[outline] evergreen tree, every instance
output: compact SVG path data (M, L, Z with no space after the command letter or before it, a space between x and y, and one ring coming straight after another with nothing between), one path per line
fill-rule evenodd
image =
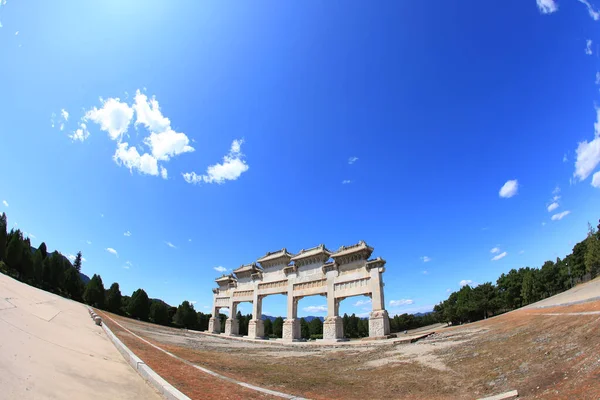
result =
M89 305L93 307L100 308L104 308L105 292L104 286L100 275L94 274L90 281L87 285L85 289L83 297L85 302Z
M193 305L186 300L178 307L177 311L174 316L173 321L176 325L184 327L188 329L192 329L196 328L197 324L197 315Z
M273 325L271 320L267 318L264 322L264 335L267 337L273 335Z
M39 249L34 252L33 258L33 280L34 284L38 287L42 287L43 279L42 281L43 275L43 258L42 253Z
M359 319L358 324L358 336L361 337L368 337L369 335L369 331L368 320L366 319Z
M279 338L282 338L283 328L283 322L284 322L282 317L277 317L273 322L273 335Z
M585 241L587 242L587 247L584 259L586 270L586 272L590 274L592 278L598 275L600 271L600 238L597 231L595 229L591 224L587 224L589 225L589 230L588 235ZM600 223L599 225L598 225L600 230Z
M23 240L22 234L20 230L14 231L12 229L8 236L8 242L6 250L6 263L11 270L13 270L18 278L21 274L21 261L23 253L22 248L23 248L22 244Z
M45 243L46 242L42 242L39 247L38 250L41 252L42 256L42 260L45 260L47 257L47 247Z
M149 299L145 291L141 288L133 292L128 307L128 312L131 317L140 319L145 321L148 320L149 312Z
M120 314L122 307L122 293L121 295L119 284L115 282L110 287L106 294L105 305L107 310L113 313ZM81 254L79 252L78 256Z
M300 322L300 326L301 338L305 339L309 339L310 337L310 333L309 326L305 319L301 317Z
M81 272L82 260L82 253L83 252L79 251L76 256L73 266L77 271L79 273Z
M150 311L150 320L156 324L168 326L170 321L169 314L169 308L167 304L162 301L155 300L151 302Z
M71 299L78 301L82 300L82 296L84 289L79 273L74 267L68 267L64 274L65 280L65 285L64 283L65 290Z
M6 251L8 235L7 232L7 217L5 213L0 214L0 261L6 261Z
M21 251L22 249L21 264L21 274L20 279L25 282L32 282L33 278L33 256L31 250L31 246L29 237L22 242Z
M321 318L313 318L309 323L309 332L311 336L316 335L322 335L323 331L323 322L319 319Z

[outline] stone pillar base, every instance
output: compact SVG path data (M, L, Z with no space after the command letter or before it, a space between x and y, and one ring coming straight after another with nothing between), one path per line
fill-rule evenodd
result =
M230 336L237 336L239 333L239 321L235 318L229 318L226 320L225 329L225 335Z
M285 319L283 326L283 332L282 339L285 341L297 341L301 339L300 322L298 319Z
M249 338L258 339L264 339L264 322L262 319L258 320L257 319L253 319L249 321L248 332L248 336Z
M390 334L390 326L388 313L385 309L380 311L374 311L370 313L369 324L369 338L385 337Z
M220 319L218 318L211 317L209 320L209 324L208 331L209 333L220 334Z
M342 317L336 316L334 317L327 317L323 324L323 341L341 341L345 340L343 332L343 322Z

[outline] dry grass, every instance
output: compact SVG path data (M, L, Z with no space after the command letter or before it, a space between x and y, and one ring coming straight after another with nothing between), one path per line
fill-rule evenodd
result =
M521 310L476 323L441 330L433 336L413 344L376 346L364 348L304 348L239 342L157 326L115 316L124 326L161 347L189 361L235 379L271 389L315 399L385 399L396 398L419 399L472 399L517 389L523 398L557 398L598 399L600 395L600 337L597 333L600 326L600 315L543 315L550 313L568 313L600 310L600 301L564 307ZM206 399L212 394L222 396L226 389L214 389L219 384L213 377L190 376L182 365L182 373L172 373L175 360L132 337L122 330L117 330L116 334L135 352L153 368L175 386L194 390Z

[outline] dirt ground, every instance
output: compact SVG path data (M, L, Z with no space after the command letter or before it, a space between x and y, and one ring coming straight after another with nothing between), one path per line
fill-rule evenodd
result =
M240 381L290 394L313 399L388 399L392 398L421 399L471 399L488 396L516 389L522 398L566 399L598 399L600 395L600 300L575 305L518 310L498 317L462 326L439 329L435 334L411 344L326 347L277 345L238 341L154 325L110 315L127 329L187 361ZM209 398L208 393L221 395L228 393L235 398L265 397L260 394L210 376L192 367L176 372L180 367L174 359L154 349L107 320L108 325L137 354L166 379L192 398Z

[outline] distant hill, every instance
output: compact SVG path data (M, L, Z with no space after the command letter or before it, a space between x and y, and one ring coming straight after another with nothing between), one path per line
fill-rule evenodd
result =
M90 280L90 278L86 275L80 272L79 274L80 278L84 285L88 285L87 284Z
M428 311L430 312L425 312L424 313L422 312L412 314L417 317L420 317L428 315L432 313L434 311Z

